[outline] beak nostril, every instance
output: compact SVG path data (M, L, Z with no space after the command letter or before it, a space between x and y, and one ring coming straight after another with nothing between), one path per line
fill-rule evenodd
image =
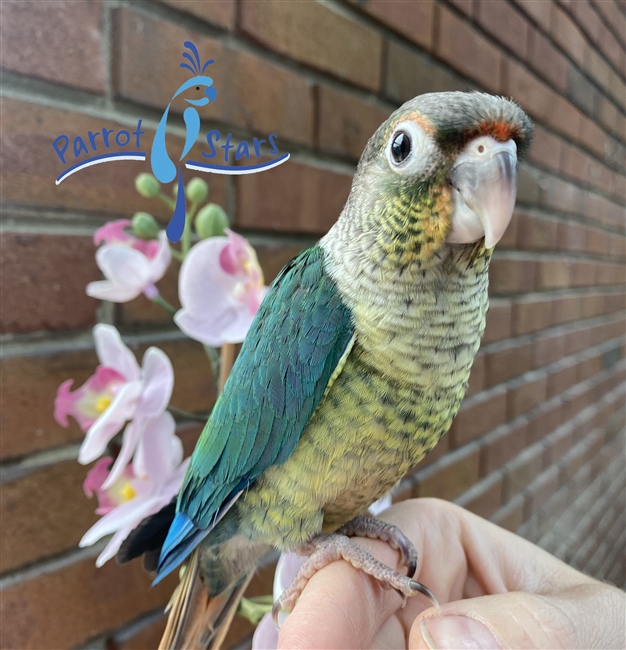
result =
M478 148L478 152L481 153L483 153L485 149L483 145L480 145Z

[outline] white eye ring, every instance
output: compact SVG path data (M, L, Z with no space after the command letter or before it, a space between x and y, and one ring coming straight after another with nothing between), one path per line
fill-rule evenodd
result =
M431 160L431 157L435 150L434 143L418 125L412 121L405 121L396 125L392 135L389 139L385 151L386 157L389 165L394 172L405 175L412 175L420 172L427 168ZM410 149L406 158L399 162L395 160L391 150L395 139L402 133L409 139Z

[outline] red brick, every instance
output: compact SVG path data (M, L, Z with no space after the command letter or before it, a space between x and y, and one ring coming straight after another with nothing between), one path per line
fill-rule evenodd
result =
M541 121L545 121L554 109L554 92L534 75L512 59L506 59L506 93L519 103L534 118Z
M507 415L508 419L512 419L531 410L545 401L546 397L546 393L547 375L542 375L525 382L520 386L515 388L511 388L507 394Z
M580 131L580 123L583 117L581 111L565 98L560 95L554 94L551 99L550 107L546 115L546 121L553 129L563 134L571 140L578 140Z
M522 418L512 423L508 423L484 437L481 441L481 476L487 475L500 468L524 449L526 445L527 428L528 424L526 420Z
M590 163L590 171L589 176L593 185L608 194L610 194L612 189L612 173L609 168L596 160L592 160Z
M580 142L591 150L600 158L604 158L606 154L606 146L607 138L603 130L595 121L583 116L580 121L580 129L579 138Z
M562 140L558 137L553 135L538 125L536 125L528 154L528 159L533 162L543 167L546 167L554 171L559 171L561 162L561 146Z
M540 335L534 343L533 348L533 357L532 368L538 368L558 360L565 355L565 351L563 343L563 335L551 333L550 334Z
M552 86L564 94L567 90L568 82L569 63L566 58L552 43L552 42L536 29L532 28L530 35L530 41L528 51L528 58L530 66L546 81Z
M526 293L533 290L535 285L536 262L529 260L523 260L515 258L511 258L499 257L497 252L491 263L490 274L490 293L497 295L507 294Z
M319 86L318 91L318 134L317 145L321 150L347 156L357 161L363 151L368 140L376 130L387 118L391 111L373 103L366 103L351 94L338 91L328 86Z
M626 18L622 12L620 12L616 3L610 0L607 2L600 2L594 0L594 6L598 12L604 16L606 24L609 25L616 37L620 39L622 44L626 46Z
M515 0L516 4L524 11L542 28L547 31L549 30L551 18L551 2L546 2L546 0Z
M563 485L569 481L578 471L583 466L585 462L587 452L587 448L584 442L582 442L571 448L562 459L559 465L560 469L559 480L559 485Z
M413 490L413 497L435 497L448 500L452 500L476 483L479 473L479 450L477 446L473 445L450 454L439 461L431 465L419 473L416 478L417 482Z
M542 463L542 454L543 450L541 446L536 445L527 449L517 456L506 468L504 490L505 500L507 500L523 490L532 480L540 474Z
M608 64L601 54L591 47L587 52L587 57L585 63L585 70L590 77L605 90L608 90L609 82L610 69Z
M359 0L350 0L370 15L407 38L426 49L430 49L432 42L435 7L434 0L428 0L417 2L410 0L397 0L393 2L386 0L367 0L363 2Z
M576 382L581 382L586 380L602 371L602 355L598 355L582 361L577 366Z
M562 250L581 252L585 250L587 246L587 240L588 228L573 222L564 222L558 223L557 240L559 249Z
M574 321L579 319L583 316L582 309L582 301L580 296L570 296L552 300L552 309L551 320L553 325L558 325Z
M3 358L3 373L1 445L3 458L17 457L34 451L52 448L82 439L84 434L72 420L68 428L63 428L53 420L53 402L58 386L68 378L76 379L73 388L79 387L94 371L98 362L93 350L67 350L53 353L40 353L31 357L21 356ZM208 362L199 343L188 340L155 342L156 346L162 349L170 358L174 367L175 383L171 404L189 412L206 412L212 407L215 391ZM147 347L143 346L130 345L139 360Z
M600 95L597 99L598 103L598 116L603 125L615 135L619 137L622 136L620 125L622 118L619 111L610 99Z
M562 260L543 260L537 264L537 287L541 290L561 288L567 288L570 284L570 263Z
M486 386L493 386L525 373L530 369L531 353L531 345L527 344L513 344L496 351L485 353L486 371Z
M103 59L100 26L102 18L103 3L97 0L87 3L65 2L44 3L24 0L20 2L2 2L0 9L0 38L2 42L2 69L60 84L98 93L105 93L105 64Z
M591 6L589 0L577 0L574 2L569 3L568 9L573 15L577 21L578 25L586 32L593 42L598 41L604 31L604 27L598 15Z
M546 502L558 489L559 473L558 467L551 467L548 471L543 473L528 486L528 495L526 501L525 512L526 518L538 511Z
M464 402L450 429L451 443L452 448L458 448L484 435L506 421L506 395L502 389L495 392L484 393Z
M236 0L211 0L211 2L199 2L196 0L161 0L166 4L174 8L185 12L202 19L210 23L229 30L233 29L235 21Z
M544 467L558 463L560 460L571 447L573 443L572 427L568 424L555 431L544 440Z
M472 16L475 12L475 5L478 3L473 0L448 0L450 4L454 5L458 9L467 15Z
M572 287L591 286L595 284L596 280L596 262L587 262L575 261L570 264L570 284Z
M512 499L502 508L495 513L491 519L497 525L507 530L514 532L520 527L523 521L524 503L524 495L518 494ZM524 0L528 2L537 1L535 0ZM544 0L538 0L540 2L546 4Z
M236 181L238 209L235 224L242 228L262 228L276 231L303 232L323 234L333 225L342 210L349 193L352 175L335 172L290 161L264 174L253 174L237 177Z
M564 144L562 149L561 158L561 170L564 175L572 178L586 185L589 179L591 162L590 158L577 147Z
M17 333L87 327L96 323L96 301L86 296L85 287L88 282L101 277L94 260L95 249L90 237L78 237L4 232L0 238L2 267L1 276L3 303L0 331Z
M349 82L375 91L380 87L381 67L382 37L372 29L354 21L343 14L319 3L288 3L275 0L259 3L254 0L246 0L240 4L239 26L244 34L279 53L311 66L321 69Z
M553 4L553 13L551 25L551 32L554 39L577 64L582 68L584 64L585 51L588 46L580 30L571 18L561 9L557 6Z
M530 26L525 16L518 12L514 5L504 2L477 2L477 21L492 37L514 53L519 59L526 59Z
M601 256L608 255L610 248L610 239L609 235L602 231L591 229L588 231L587 252Z
M512 328L512 307L510 302L501 300L491 299L489 309L487 315L485 331L482 340L483 344L507 338L511 336Z
M457 500L457 503L469 511L483 518L487 518L494 514L502 504L502 496L503 478L499 473L495 473L479 482Z
M14 584L4 589L0 608L3 622L3 644L9 648L32 649L73 647L112 628L128 623L141 614L149 612L165 604L178 580L177 576L171 575L155 588L150 588L150 578L137 561L123 567L112 560L99 569L95 567L95 555L77 562Z
M609 92L618 105L623 110L626 106L626 88L623 82L620 78L618 74L611 69L609 72Z
M564 415L561 403L557 400L553 400L542 407L538 413L534 414L532 420L528 423L526 445L531 445L544 439L557 429L560 424L567 419Z
M577 214L581 213L581 205L583 194L582 190L576 185L561 180L556 178L551 178L542 186L541 197L541 204L547 207L564 213Z
M451 11L442 5L439 11L439 41L436 47L437 55L457 69L478 82L490 91L497 92L501 91L500 78L500 71L502 64L502 55L491 43L481 36L468 24L464 22Z
M68 212L65 218L73 219L77 213L95 212L100 219L104 215L129 218L135 211L149 211L156 217L166 221L171 217L171 210L156 199L151 201L140 196L133 187L136 175L150 170L148 161L125 161L93 166L82 170L55 186L54 179L65 169L50 143L61 134L66 134L72 143L74 137L79 136L88 141L88 132L97 129L135 129L137 123L118 123L69 111L3 97L2 135L3 173L3 199L17 203L63 209ZM224 178L213 174L209 181L213 202L224 203ZM141 128L146 131L140 143L147 151L153 134L143 123ZM171 154L183 147L183 138L171 137ZM200 156L201 145L195 145L188 156ZM75 163L73 153L66 157L67 167ZM102 152L101 137L97 142ZM10 208L6 208L6 215L10 214Z
M624 66L624 52L614 35L608 31L604 31L602 37L598 42L598 46L605 56L621 74L623 77L625 73Z
M197 46L202 60L213 58L216 62L208 69L218 93L216 102L201 110L201 119L215 120L236 125L259 133L265 137L271 132L276 132L278 136L304 144L311 144L313 137L313 107L312 92L306 80L293 72L248 53L223 46L219 41L194 34L176 25L125 9L116 9L114 17L115 48L114 75L115 90L119 96L137 103L163 109L171 100L172 94L185 77L184 73L172 60L172 52L178 51L185 40L192 40ZM172 102L172 112L181 113L186 104L182 96ZM154 68L161 70L157 79L153 74ZM207 151L206 143L202 148Z
M541 300L533 297L526 297L513 304L513 332L514 336L520 336L532 332L544 329L550 326L552 317L552 299L545 299Z
M522 249L533 250L554 250L557 246L557 229L560 224L556 221L543 218L523 213L518 214L517 233L517 247Z

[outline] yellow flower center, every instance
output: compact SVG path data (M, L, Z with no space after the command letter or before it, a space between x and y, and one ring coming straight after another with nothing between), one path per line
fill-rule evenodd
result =
M101 396L96 400L95 404L95 408L98 413L103 413L110 405L113 399L109 396Z
M121 498L125 501L129 501L136 497L136 492L129 481L120 491Z

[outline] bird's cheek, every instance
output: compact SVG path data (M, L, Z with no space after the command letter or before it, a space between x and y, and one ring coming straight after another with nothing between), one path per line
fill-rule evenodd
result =
M443 246L447 239L451 228L451 222L454 209L453 188L443 185L439 192L433 192L433 202L430 207L428 217L425 221L424 230L425 237L422 246L422 253L426 259L430 258L433 254Z

